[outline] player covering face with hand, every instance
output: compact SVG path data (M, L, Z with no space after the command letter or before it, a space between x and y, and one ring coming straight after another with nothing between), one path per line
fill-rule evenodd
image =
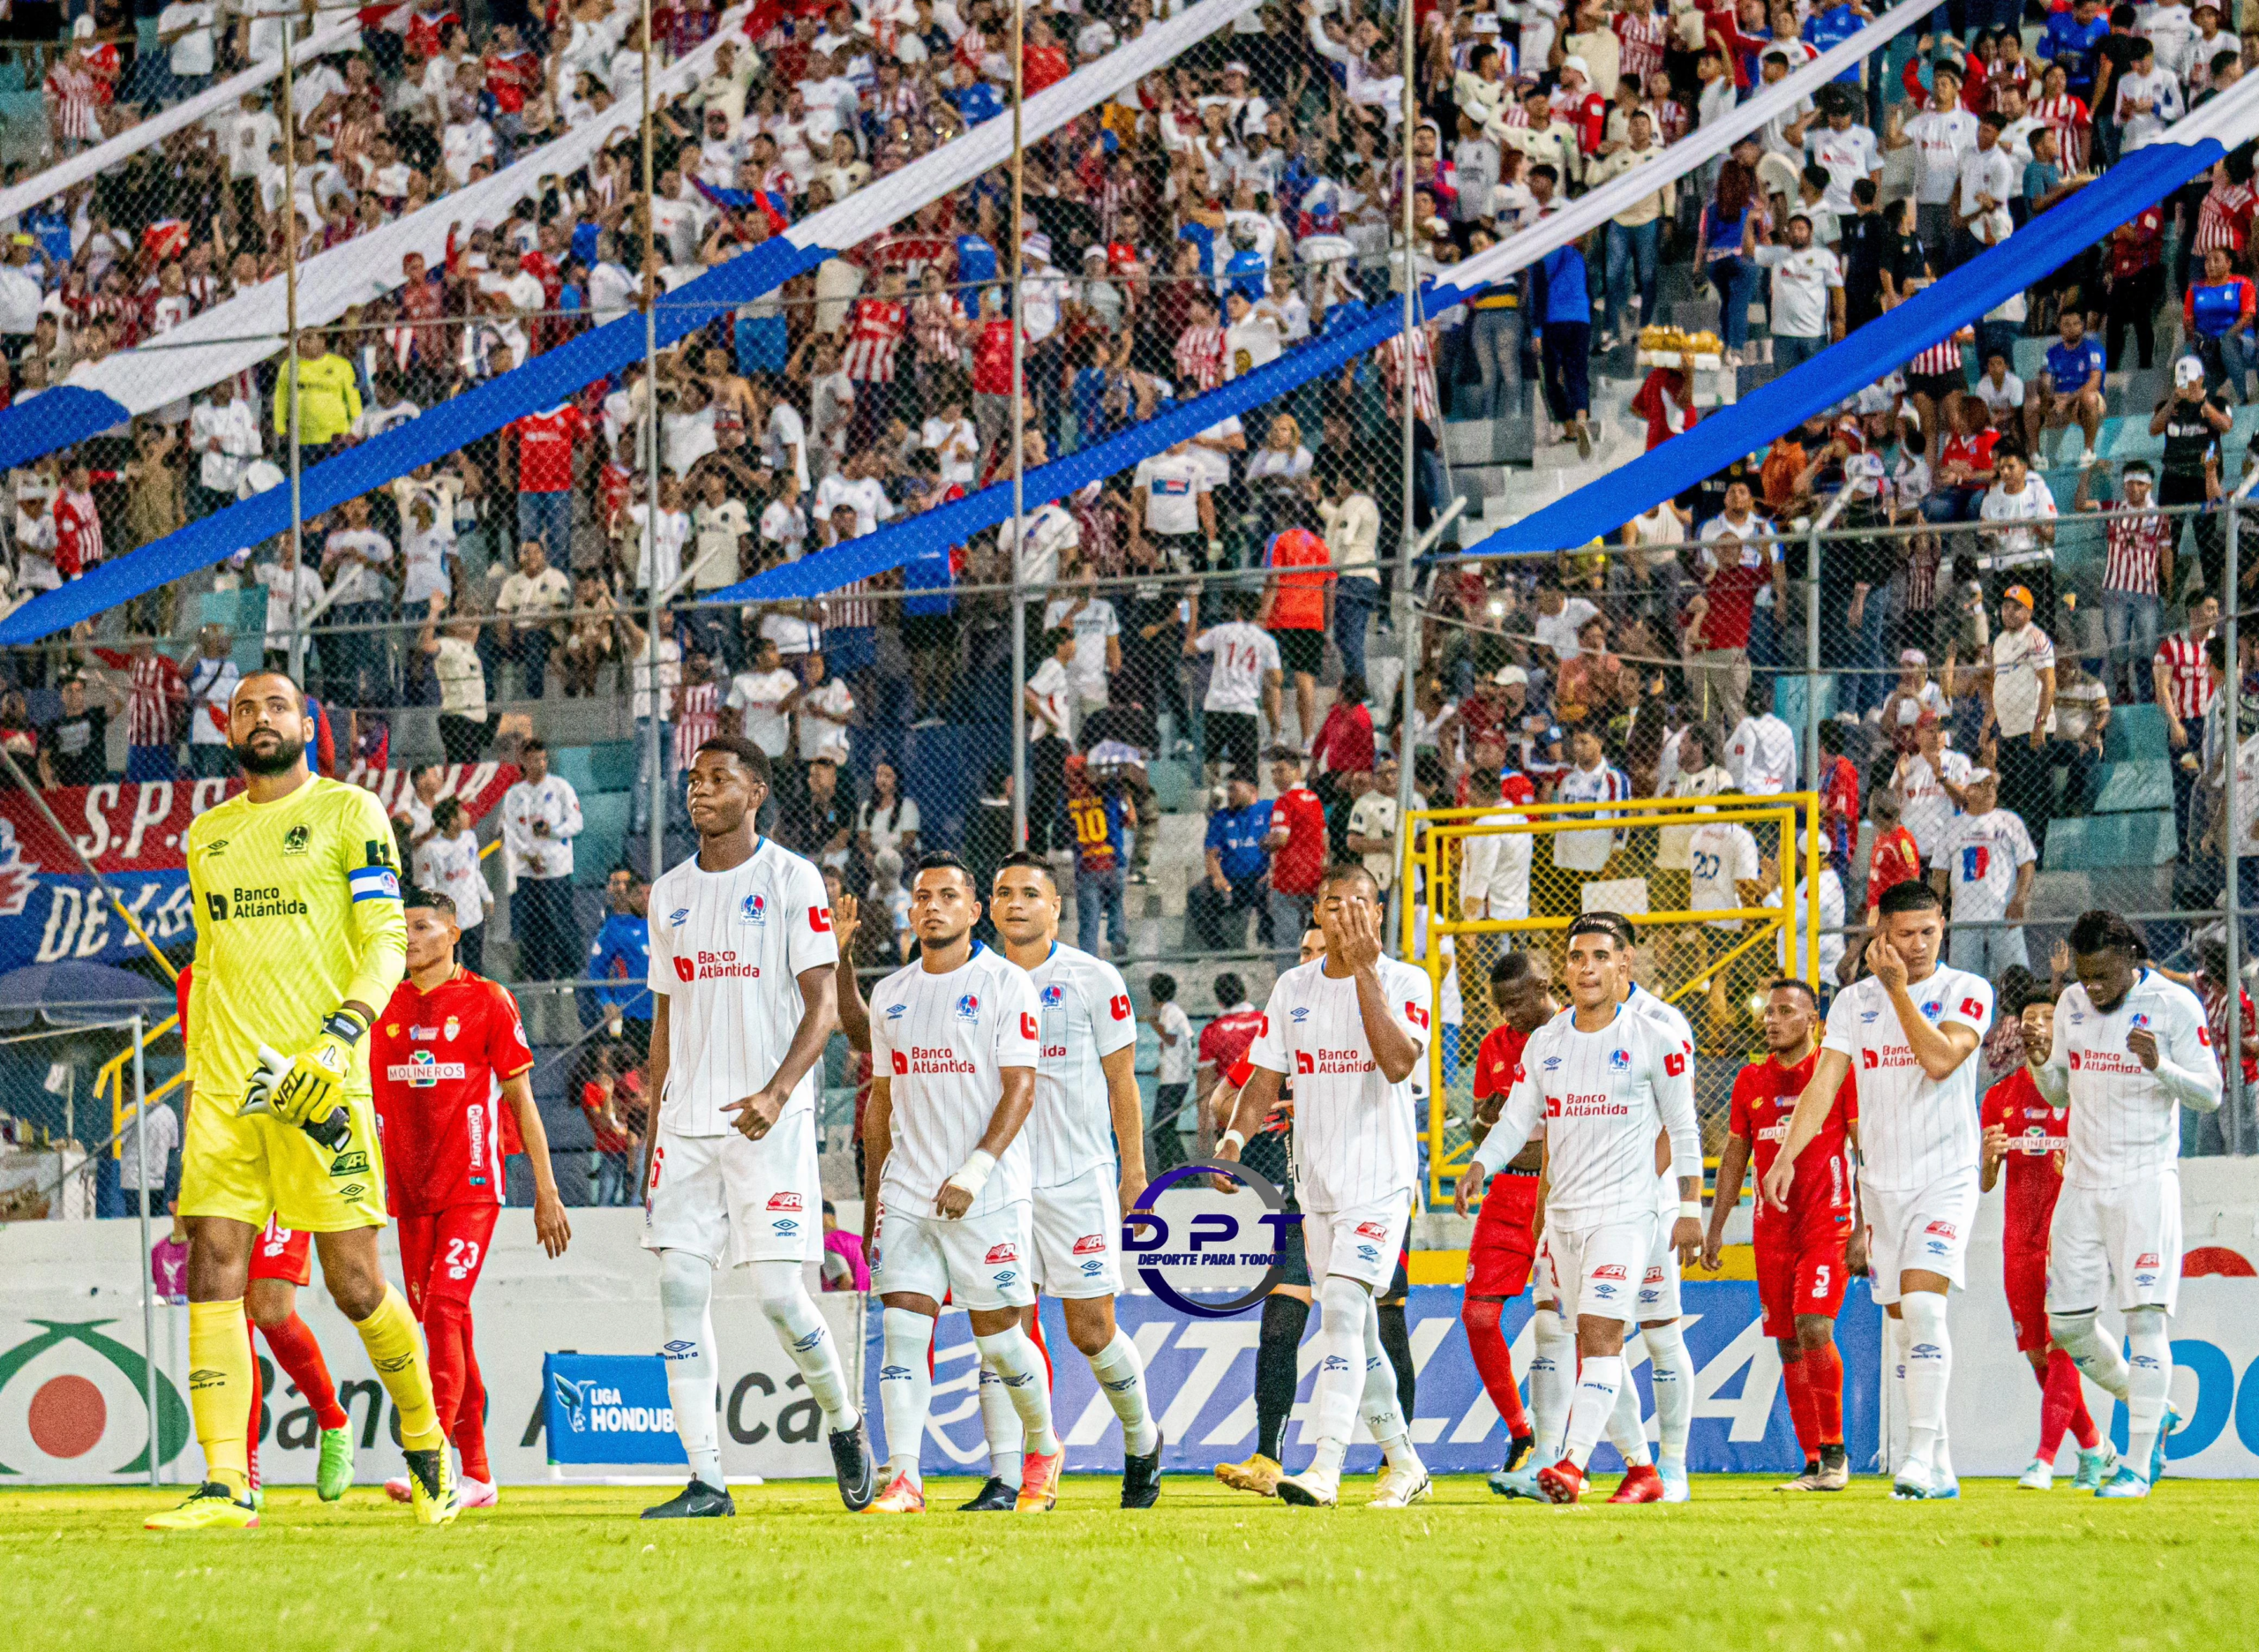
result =
M851 1511L868 1506L875 1486L864 1429L831 1333L806 1288L805 1265L820 1259L822 1195L815 1145L815 1069L837 1018L834 972L837 958L825 883L814 864L755 833L754 822L770 788L767 755L742 738L721 735L700 746L687 779L687 813L701 841L697 855L664 873L651 888L649 985L655 996L649 1087L657 1104L647 1152L645 1248L657 1251L670 1400L693 1475L683 1493L645 1512L645 1518L704 1518L735 1513L721 1473L717 1430L717 1379L711 1310L711 1271L724 1261L750 1271L762 1311L822 1412L840 1496Z
M1378 891L1363 866L1347 863L1328 871L1317 892L1317 917L1327 946L1324 959L1287 970L1275 984L1249 1056L1252 1069L1216 1155L1234 1160L1273 1105L1287 1074L1295 1080L1295 1164L1305 1248L1322 1310L1319 1364L1311 1407L1316 1456L1307 1469L1276 1482L1279 1498L1299 1506L1333 1506L1352 1430L1360 1412L1387 1460L1372 1507L1400 1508L1430 1496L1430 1482L1399 1404L1395 1375L1380 1340L1377 1292L1391 1280L1405 1234L1417 1173L1409 1080L1431 1031L1430 983L1425 972L1381 955Z

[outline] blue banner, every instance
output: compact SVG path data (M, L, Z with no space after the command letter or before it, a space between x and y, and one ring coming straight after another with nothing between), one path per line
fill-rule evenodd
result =
M1684 1287L1684 1332L1696 1374L1688 1467L1695 1472L1797 1472L1803 1465L1781 1388L1777 1351L1764 1334L1754 1282L1690 1282ZM1257 1446L1253 1384L1261 1311L1222 1320L1186 1318L1147 1295L1118 1297L1115 1316L1146 1358L1149 1391L1166 1436L1165 1469L1208 1473L1219 1462L1245 1459ZM1407 1327L1419 1373L1414 1440L1429 1467L1438 1472L1486 1472L1498 1468L1506 1445L1497 1413L1481 1386L1459 1318L1460 1288L1423 1285L1410 1291ZM978 1361L966 1316L950 1311L938 1322L933 1400L920 1462L927 1474L985 1476L987 1455L978 1407ZM1052 1363L1054 1416L1068 1451L1069 1470L1119 1471L1122 1431L1084 1358L1068 1340L1059 1303L1045 1299L1041 1321ZM1835 1325L1845 1370L1844 1417L1848 1451L1855 1465L1871 1461L1878 1447L1880 1315L1857 1280ZM1306 1434L1318 1314L1313 1312L1301 1348L1302 1378L1286 1440L1289 1468L1302 1467L1314 1442ZM874 1448L885 1453L877 1374L882 1363L880 1306L874 1297L867 1324L866 1392ZM1519 1373L1529 1366L1531 1300L1508 1303L1504 1327ZM1350 1450L1349 1472L1374 1472L1379 1451L1367 1440ZM1651 1384L1642 1352L1632 1372L1654 1438ZM1605 1443L1594 1454L1595 1468L1612 1472L1621 1461Z
M554 1464L659 1465L687 1466L687 1459L675 1432L663 1359L658 1355L595 1355L548 1354L544 1360L544 1401L549 1461Z

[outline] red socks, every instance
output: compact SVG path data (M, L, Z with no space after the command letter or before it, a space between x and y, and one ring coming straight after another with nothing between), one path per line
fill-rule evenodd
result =
M1524 1437L1531 1432L1512 1366L1510 1349L1501 1331L1502 1303L1491 1299L1472 1298L1463 1301L1461 1316L1472 1356L1485 1391L1512 1438Z
M457 1422L469 1379L469 1318L467 1304L452 1297L427 1297L423 1322L434 1407L440 1426L451 1442L456 1438Z
M259 1449L263 1406L263 1370L254 1348L250 1366L250 1389L248 1423L245 1437L247 1476L246 1484L249 1491L256 1492L260 1487ZM247 1335L254 1329L246 1315Z
M1817 1462L1820 1456L1820 1445L1809 1359L1798 1349L1797 1358L1783 1357L1782 1366L1782 1381L1796 1439L1806 1462Z
M315 1414L319 1428L325 1430L344 1428L349 1419L338 1400L326 1361L311 1331L296 1312L276 1325L259 1328L280 1364Z
M459 1452L464 1477L492 1483L493 1476L488 1458L484 1419L488 1399L476 1355L471 1318L466 1309L461 1323L461 1348L464 1363L464 1382L449 1434Z
M1816 1348L1805 1350L1804 1360L1819 1442L1822 1446L1840 1445L1843 1442L1842 1416L1843 1370L1840 1354L1831 1340Z
M2079 1370L2070 1355L2060 1348L2050 1348L2045 1374L2040 1379L2043 1385L2039 1459L2052 1465L2059 1453L2064 1431L2070 1430L2082 1449L2091 1449L2099 1443L2099 1436L2085 1405Z

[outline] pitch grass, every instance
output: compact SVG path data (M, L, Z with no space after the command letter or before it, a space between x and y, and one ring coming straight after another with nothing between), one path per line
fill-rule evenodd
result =
M1439 1481L1435 1502L1397 1514L1362 1510L1371 1481L1351 1482L1352 1506L1330 1513L1295 1510L1172 1476L1154 1512L1120 1512L1112 1481L1074 1477L1052 1517L848 1517L826 1486L791 1483L741 1491L737 1521L655 1526L632 1517L662 1491L505 1488L500 1506L428 1531L370 1487L326 1507L308 1491L277 1491L258 1533L157 1536L138 1529L142 1514L171 1500L146 1491L39 1490L0 1495L0 1566L10 1648L185 1648L252 1652L313 1648L672 1652L691 1648L972 1652L1038 1645L1069 1652L1099 1647L1524 1648L2231 1648L2259 1646L2259 1483L2170 1481L2145 1505L1969 1481L1960 1504L1894 1506L1872 1476L1838 1496L1780 1496L1767 1478L1701 1477L1690 1506L1557 1510L1499 1501L1475 1477ZM937 1510L971 1496L972 1483L932 1482Z

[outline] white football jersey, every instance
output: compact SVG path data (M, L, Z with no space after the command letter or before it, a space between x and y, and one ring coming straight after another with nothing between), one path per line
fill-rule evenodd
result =
M2069 1104L2068 1140L2063 1174L2069 1185L2105 1190L2135 1185L2177 1164L2182 1098L2209 1097L2217 1105L2223 1084L2203 1005L2189 989L2152 971L2143 970L2116 1010L2105 1016L2095 1009L2083 986L2074 982L2060 996L2050 1059L2034 1073L2039 1087L2053 1104ZM2156 1038L2159 1068L2152 1073L2127 1048L2127 1034L2145 1029Z
M1038 1189L1056 1187L1074 1180L1096 1166L1114 1164L1115 1146L1108 1090L1102 1058L1136 1044L1137 1023L1125 982L1115 966L1077 949L1054 942L1048 957L1028 973L1038 993L1040 1043L1035 1105L1025 1131L1032 1156L1032 1184Z
M694 858L665 871L650 890L649 986L669 999L669 1065L661 1111L667 1128L683 1136L719 1136L736 1128L722 1107L755 1093L773 1078L792 1042L805 1008L796 977L813 967L831 968L837 957L826 886L814 864L763 837L748 860L726 872L705 872ZM813 1108L820 1076L814 1067L795 1088L784 1110L788 1114Z
M1393 1084L1379 1070L1365 1032L1354 976L1327 977L1322 957L1280 975L1248 1056L1252 1065L1292 1077L1295 1095L1294 1154L1299 1198L1305 1208L1328 1213L1408 1195L1418 1180L1411 1077ZM1432 1030L1432 984L1424 971L1385 957L1377 966L1391 1017L1423 1055Z
M1634 981L1625 1002L1625 1008L1650 1021L1671 1038L1685 1057L1687 1084L1692 1093L1696 1086L1698 1061L1691 1025L1681 1010ZM1677 1180L1684 1162L1675 1156L1672 1165L1657 1175L1657 1202L1660 1213L1675 1220L1680 1201ZM1699 1156L1685 1175L1701 1175ZM1562 1012L1572 1016L1573 1010Z
M1978 1091L1982 1063L1976 1050L1943 1080L1932 1080L1918 1063L1883 984L1869 975L1839 993L1828 1012L1822 1048L1847 1056L1858 1085L1863 1182L1879 1190L1916 1190L1941 1177L1978 1165L1980 1142ZM1959 1024L1974 1029L1980 1043L1993 1023L1993 987L1980 977L1940 964L1927 978L1907 987L1919 1012L1931 1025Z
M1737 886L1739 881L1756 881L1760 875L1760 852L1755 838L1746 827L1737 823L1704 824L1694 829L1689 841L1690 894L1688 910L1731 911L1744 905ZM1737 931L1743 927L1738 920L1714 920L1711 926Z
M1039 1067L1037 990L1027 973L987 946L976 943L966 963L948 973L931 973L917 960L881 982L868 1000L874 1071L890 1079L891 1143L882 1181L882 1198L893 1208L920 1216L930 1215L942 1184L978 1147L1002 1099L1003 1069ZM968 1215L982 1214L1031 1198L1029 1131L1024 1128L1002 1155Z
M1542 1123L1548 1144L1548 1220L1577 1228L1649 1215L1659 1205L1655 1146L1659 1131L1670 1135L1673 1165L1700 1164L1700 1138L1693 1101L1692 1055L1659 1020L1621 1005L1609 1025L1592 1033L1577 1029L1572 1010L1544 1025L1528 1040L1500 1119L1479 1155L1487 1168L1505 1163Z

